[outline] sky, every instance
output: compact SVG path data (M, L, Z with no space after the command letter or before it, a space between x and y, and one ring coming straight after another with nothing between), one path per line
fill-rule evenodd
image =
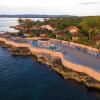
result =
M100 15L100 0L0 0L0 14L47 14L52 15L50 14L57 15L75 15L79 16Z

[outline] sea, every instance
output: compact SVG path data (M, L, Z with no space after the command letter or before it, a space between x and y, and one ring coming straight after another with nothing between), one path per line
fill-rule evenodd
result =
M5 48L2 48L0 45L0 100L100 100L100 91L88 88L83 84L79 83L74 80L68 79L70 80L65 80L57 73L49 68L47 65L39 63L31 56L24 57L20 56L12 56L10 50ZM18 18L0 18L0 32L11 32L16 31L13 29L8 27L18 25L18 21L17 23ZM43 19L38 19L36 18L32 20L41 20Z

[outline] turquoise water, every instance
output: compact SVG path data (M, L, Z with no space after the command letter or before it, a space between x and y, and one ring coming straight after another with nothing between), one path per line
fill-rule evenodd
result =
M38 47L39 46L37 41L34 41L31 43L32 47Z
M56 46L52 46L48 49L53 50L57 50L58 47Z
M41 47L41 46L39 46L39 45L38 41L35 41L31 42L27 42L33 46L31 47L36 47ZM53 46L47 47L49 46L45 47L47 46L43 46L42 47L43 48L51 50L55 51L53 50L57 50L58 47L57 46Z

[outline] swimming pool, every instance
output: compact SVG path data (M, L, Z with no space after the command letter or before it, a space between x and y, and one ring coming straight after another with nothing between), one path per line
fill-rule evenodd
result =
M47 49L52 50L56 50L58 47L54 45L55 46L51 46L47 47L49 46L44 46L40 44L41 43L37 41L34 41L30 42L33 48L34 47L38 47Z
M58 47L56 46L52 46L48 48L51 50L57 50Z
M32 47L39 47L39 45L38 41L34 41L31 43Z

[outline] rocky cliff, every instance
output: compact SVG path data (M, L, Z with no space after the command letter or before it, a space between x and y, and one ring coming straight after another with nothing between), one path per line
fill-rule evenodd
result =
M100 82L96 80L88 75L84 73L77 72L63 66L62 62L60 58L51 58L51 60L48 58L44 57L40 57L38 58L39 62L48 64L48 66L56 72L60 74L62 76L63 76L64 79L73 79L79 82L83 83L88 87L99 89L100 89Z

